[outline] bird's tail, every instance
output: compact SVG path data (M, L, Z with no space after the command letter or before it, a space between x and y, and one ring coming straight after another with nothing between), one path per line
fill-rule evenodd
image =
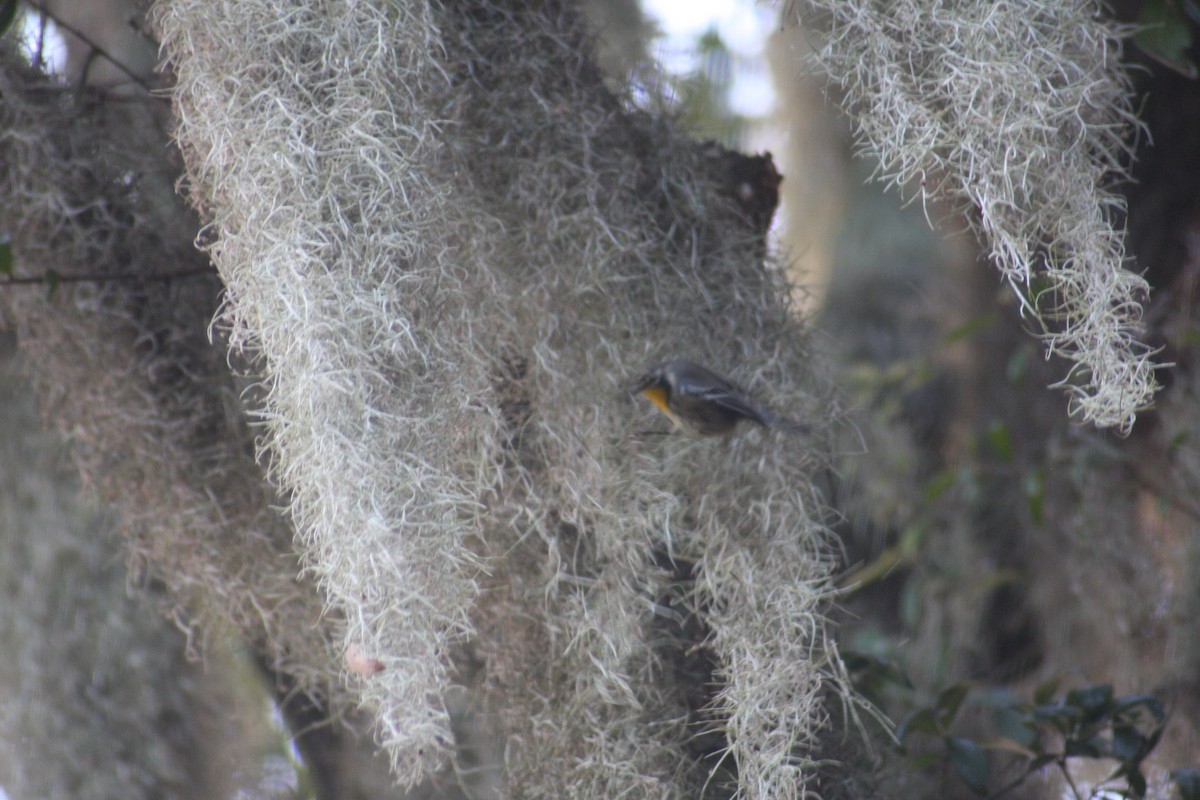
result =
M777 428L788 433L797 434L806 434L812 432L812 426L807 424L798 422L766 410L762 415L763 421L767 427Z

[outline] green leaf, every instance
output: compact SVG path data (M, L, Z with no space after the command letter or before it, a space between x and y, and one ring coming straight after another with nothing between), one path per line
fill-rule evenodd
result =
M1023 583L1025 579L1023 575L1014 570L994 570L985 573L979 577L973 588L979 595L985 595L999 588L1009 585L1018 585Z
M910 560L921 552L922 544L928 533L927 527L919 523L914 523L905 527L900 535L897 545L900 553L905 559Z
M924 610L924 578L918 574L912 573L905 581L901 589L898 604L898 616L907 631L915 631L919 629Z
M1033 727L1028 716L1015 708L1002 708L995 711L993 717L997 729L1003 737L1013 740L1023 747L1032 747L1037 738L1037 732Z
M0 0L0 35L6 34L11 29L16 18L19 5L19 0Z
M1058 755L1054 753L1043 753L1032 760L1026 769L1027 774L1032 774L1046 765L1056 761L1058 759Z
M1062 680L1061 676L1056 676L1035 687L1033 694L1033 700L1034 704L1039 706L1048 705L1052 700L1057 692Z
M1034 709L1033 718L1036 723L1049 725L1059 732L1065 735L1073 728L1081 713L1077 708L1058 704L1047 704Z
M932 502L937 499L948 490L955 485L958 479L959 472L953 468L944 469L937 473L926 482L924 492L924 500L927 502Z
M990 769L986 753L974 742L968 739L959 737L945 737L945 743L951 763L959 777L972 791L980 795L986 794L990 780Z
M44 276L44 282L47 288L47 299L52 298L61 283L61 277L59 272L51 268L47 270Z
M1027 473L1022 482L1022 489L1025 496L1026 506L1032 522L1037 526L1042 526L1044 521L1045 473L1044 468L1039 468Z
M919 709L908 716L896 729L896 738L902 742L911 733L915 732L933 735L939 735L941 732L934 709L927 707Z
M1145 777L1140 771L1135 769L1130 772L1126 778L1130 791L1129 796L1138 800L1145 797L1147 789L1147 783Z
M852 677L856 674L871 670L883 663L883 659L873 654L852 650L843 650L841 654L844 666Z
M843 651L842 655L843 661L852 680L857 685L865 683L873 685L888 683L911 690L912 684L895 660L859 651Z
M1083 711L1083 724L1093 722L1109 714L1114 710L1112 685L1107 684L1099 684L1069 691L1064 700L1064 705L1073 706Z
M960 682L947 688L940 693L935 705L938 712L938 721L943 730L947 729L953 721L965 699L973 686L970 682Z
M1160 722L1164 720L1166 716L1165 709L1158 697L1152 694L1140 694L1138 695L1129 695L1117 698L1113 705L1112 711L1114 715L1121 714L1134 709L1143 708L1151 714L1155 720Z
M1188 22L1176 0L1147 0L1137 23L1139 27L1133 38L1135 43L1153 58L1169 68L1193 79L1200 77L1200 71L1187 55L1192 43L1192 35Z
M839 579L839 588L847 593L859 590L871 584L903 571L911 563L919 548L914 546L909 553L906 549L906 541L903 537L897 544L886 548L872 561L854 569Z
M1136 762L1141 760L1148 751L1148 740L1131 724L1114 727L1112 739L1112 753L1114 757L1123 762Z
M1003 423L997 420L992 423L985 434L985 440L989 448L1005 463L1011 463L1013 456L1013 444L1008 430Z
M1200 329L1195 326L1189 326L1179 331L1175 337L1179 349L1193 349L1200 345Z
M1011 385L1016 386L1021 386L1028 375L1031 363L1031 349L1026 347L1018 347L1007 361L1005 368L1005 375Z
M1151 732L1147 738L1147 753L1155 748L1159 742L1166 729L1166 722L1161 722Z
M14 260L12 250L11 239L7 233L0 233L0 275L12 276Z
M926 753L913 756L907 759L905 763L907 771L915 773L923 771L942 764L944 759L942 755L935 753Z
M993 737L979 742L979 746L985 750L991 750L1009 753L1031 760L1037 756L1036 752L1025 745L1008 737Z
M1104 753L1103 742L1094 737L1085 741L1077 739L1067 739L1064 744L1064 754L1069 757L1100 758Z
M942 345L950 345L968 337L995 324L999 318L994 314L985 314L976 317L952 329L943 336Z
M1022 705L1020 699L1012 690L1002 687L978 687L974 698L982 705L988 708L999 710L1016 709Z
M1041 272L1031 277L1027 285L1026 297L1029 303L1036 308L1041 304L1044 298L1051 302L1057 285L1054 279L1047 272Z
M1200 800L1200 768L1184 768L1170 771L1169 776L1178 788L1181 800Z

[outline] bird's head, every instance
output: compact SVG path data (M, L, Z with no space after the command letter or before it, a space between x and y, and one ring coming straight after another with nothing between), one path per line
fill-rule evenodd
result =
M667 370L671 362L664 362L648 369L629 389L629 396L640 394L645 396L661 410L667 412L667 402L670 384L666 376Z

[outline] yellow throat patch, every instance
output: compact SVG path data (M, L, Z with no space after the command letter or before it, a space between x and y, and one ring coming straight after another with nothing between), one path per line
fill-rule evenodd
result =
M674 415L670 412L667 403L667 390L660 386L652 386L641 392L645 396L664 413L673 418Z

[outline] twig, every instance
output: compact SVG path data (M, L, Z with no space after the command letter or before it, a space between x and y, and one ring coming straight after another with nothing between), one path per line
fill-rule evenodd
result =
M81 30L63 20L60 16L47 9L38 2L31 2L31 7L45 17L53 21L55 25L65 30L79 39L91 48L93 52L106 60L149 93L153 93L154 89L148 82L94 41Z
M143 273L129 272L100 275L57 275L45 274L41 276L23 277L12 277L0 280L0 286L36 285L76 283L94 282L99 283L114 281L168 281L199 276L205 274L216 274L211 266L168 273Z

